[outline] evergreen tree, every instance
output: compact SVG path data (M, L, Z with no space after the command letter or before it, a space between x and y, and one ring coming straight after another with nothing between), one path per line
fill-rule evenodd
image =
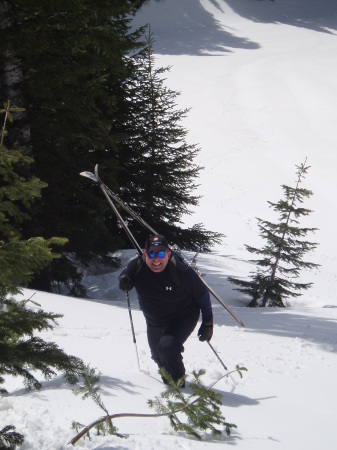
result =
M111 132L111 124L117 112L116 106L118 87L128 74L125 56L140 45L137 41L140 33L129 33L130 14L133 10L134 2L122 0L72 0L53 2L42 0L10 0L1 3L0 14L0 94L5 99L9 98L14 106L20 104L26 108L26 114L13 130L8 148L19 142L28 154L32 154L34 158L34 174L48 183L48 188L44 189L40 208L35 207L29 227L22 232L27 236L41 235L45 236L62 235L67 237L69 241L62 258L52 263L34 286L50 291L53 281L65 283L70 275L75 281L71 294L76 295L80 280L74 260L84 265L100 256L104 258L121 243L111 234L108 207L97 191L88 189L79 176L80 171L91 169L98 161L105 170L105 180L112 188L117 188L116 138ZM30 143L24 142L22 138L28 125L30 132Z
M37 331L51 329L60 315L49 313L37 308L36 302L33 308L28 308L28 300L18 301L11 296L20 292L20 286L28 283L35 273L52 261L57 255L52 252L52 245L62 245L66 242L64 238L51 238L47 240L41 237L35 237L27 239L22 239L22 230L25 222L29 220L29 211L33 204L41 195L41 189L47 185L36 178L26 179L21 174L32 161L30 157L23 155L21 150L16 148L10 150L5 147L4 143L5 130L3 126L1 134L0 155L0 308L0 384L5 383L4 375L21 376L27 388L39 388L41 384L36 377L35 371L39 371L47 379L56 374L56 370L63 372L69 382L74 383L82 366L82 361L76 357L68 355L54 343L45 341L33 334ZM13 431L14 427L10 425L0 431L0 443L10 444L13 449L22 442L22 435ZM10 119L10 109L6 103L4 110ZM0 391L3 395L6 391L3 387Z
M292 296L296 297L302 295L300 291L311 287L313 283L301 283L294 281L299 277L301 269L313 269L319 265L303 260L305 254L317 247L318 243L313 243L304 239L309 232L315 232L317 228L299 228L299 219L310 214L311 210L307 209L302 206L304 199L312 195L312 191L299 187L309 168L305 163L297 167L297 181L295 187L283 186L284 198L276 203L268 202L271 208L279 214L279 222L275 223L257 218L261 237L266 240L265 246L261 249L246 245L247 250L252 253L260 255L260 259L251 261L258 266L255 272L251 272L249 280L243 280L231 277L228 280L239 287L235 289L249 295L252 299L249 306L274 306L283 307L285 298Z
M189 109L179 110L176 106L176 99L179 94L165 86L164 74L171 68L156 68L153 53L153 40L149 32L145 49L132 58L130 62L137 69L132 71L133 76L127 79L124 88L124 102L119 103L119 114L113 124L115 133L125 138L119 144L118 162L119 166L118 180L121 198L133 208L142 218L183 248L200 251L207 251L212 243L219 242L222 235L208 231L200 224L186 230L182 229L180 225L182 216L189 213L189 206L198 204L198 197L192 194L196 187L195 180L202 169L193 162L199 150L197 146L186 142L187 131L181 124ZM133 227L132 221L128 224Z
M65 244L65 239L55 238L48 240L39 237L31 238L27 240L22 240L22 231L29 218L29 211L35 201L41 197L41 191L47 184L35 177L27 179L22 176L26 167L34 162L31 158L23 155L22 151L15 149L8 150L4 144L6 119L12 120L11 109L8 101L0 111L5 113L4 125L1 132L0 157L0 264L1 268L0 275L0 296L4 299L7 294L13 294L18 292L17 286L21 283L28 283L34 273L50 262L53 258L50 247L54 244Z

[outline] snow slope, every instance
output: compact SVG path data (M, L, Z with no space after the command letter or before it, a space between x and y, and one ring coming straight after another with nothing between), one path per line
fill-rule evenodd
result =
M246 324L245 328L239 327L223 308L214 302L215 326L212 344L230 371L238 364L249 369L241 380L237 374L222 380L213 388L222 395L224 414L227 420L239 426L230 437L214 438L206 433L202 442L172 431L167 418L145 419L117 419L113 422L120 432L130 434L126 441L116 437L92 435L92 440L81 440L76 446L82 449L120 450L191 449L215 449L225 445L238 446L244 450L252 449L267 450L286 449L303 450L334 449L336 441L335 419L337 412L335 378L337 367L336 349L337 308L331 304L324 307L295 307L279 310L243 308L239 306L232 308ZM56 329L42 335L46 339L56 342L69 353L79 356L101 372L101 396L110 413L152 413L145 402L159 395L164 389L148 351L144 320L135 303L132 307L137 349L133 341L125 301L107 303L70 298L38 292L33 298L45 309L64 314ZM63 450L73 448L68 442L77 434L69 428L74 419L86 425L102 416L102 411L91 401L75 397L61 379L57 378L45 383L39 392L26 393L17 380L8 380L7 386L11 394L0 402L0 424L15 424L27 438L22 450ZM184 359L189 381L191 372L204 367L207 371L204 381L208 386L226 372L207 345L199 342L195 332L185 345ZM215 259L212 263L220 281L215 287L220 295L225 295L221 285L226 271ZM33 291L25 291L25 298L31 295ZM137 351L139 356L140 370L137 361ZM211 278L206 271L206 279Z
M308 226L320 229L310 240L321 243L310 259L323 265L320 274L309 273L315 284L308 295L316 301L323 295L335 301L336 263L335 246L330 244L335 232L333 198L337 188L336 170L337 166L337 141L335 95L337 87L337 59L332 56L336 53L337 7L335 0L278 0L274 1L240 0L168 0L147 2L135 21L136 25L150 23L155 42L158 66L172 66L168 81L171 88L181 92L179 107L192 107L186 122L190 142L199 144L201 151L197 162L206 169L201 173L199 194L203 196L194 214L185 218L188 225L198 222L204 223L209 229L224 233L226 238L219 251L250 258L243 250L245 244L254 245L259 242L256 217L275 220L275 216L268 207L267 201L278 201L283 195L281 184L294 185L296 178L296 166L306 161L311 168L302 186L312 190L314 194L305 206L313 211L308 220Z
M110 450L181 450L218 449L226 446L243 450L335 450L337 433L334 427L337 413L335 374L337 369L337 343L336 260L334 240L334 195L336 191L336 114L335 101L337 90L337 5L335 0L277 0L273 1L237 0L149 0L135 18L135 26L149 22L156 39L155 49L158 66L173 65L167 81L170 88L181 91L179 107L192 107L185 124L190 142L199 144L201 150L197 162L206 168L201 175L199 193L204 196L194 214L186 219L187 225L202 221L208 229L222 232L227 236L213 254L198 256L198 265L206 280L246 324L242 329L214 299L215 330L212 344L231 371L239 363L249 369L241 380L236 374L219 382L214 389L222 394L225 418L239 426L230 437L215 438L207 434L202 442L173 432L167 419L120 419L113 422L120 432L130 434L129 438L92 436L92 440L81 440L76 446L81 449ZM68 352L81 357L101 372L101 395L110 413L131 412L150 412L145 401L164 391L155 367L149 356L144 321L133 292L131 298L140 365L139 371L124 294L116 288L117 272L102 277L85 277L92 300L84 300L37 292L34 298L45 310L64 314L55 330L42 333L43 338L56 342ZM313 288L282 310L245 308L245 301L227 282L227 275L246 276L250 270L243 244L256 245L259 241L255 217L275 219L266 202L279 200L283 194L280 185L295 182L295 165L303 162L307 156L311 168L303 186L313 191L314 195L305 206L314 210L305 225L320 228L312 240L321 244L309 259L322 265L320 270L304 273L302 279L315 282ZM19 380L9 378L5 385L11 395L0 400L0 427L12 423L27 439L21 450L66 450L74 447L66 443L75 435L70 428L72 419L87 424L103 415L93 402L73 396L61 377L45 382L39 392L25 393ZM211 383L225 372L207 344L199 343L195 332L185 345L184 359L188 374L201 368L208 370L204 382ZM119 253L124 265L133 255L133 251ZM24 290L24 299L34 292Z

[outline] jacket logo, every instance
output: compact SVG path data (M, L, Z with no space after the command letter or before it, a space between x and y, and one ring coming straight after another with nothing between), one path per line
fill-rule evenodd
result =
M172 287L170 286L166 286L166 291L169 291L167 290L172 291Z

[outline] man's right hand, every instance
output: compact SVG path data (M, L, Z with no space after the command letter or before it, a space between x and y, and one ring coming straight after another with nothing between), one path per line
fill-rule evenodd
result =
M124 291L128 291L132 289L133 287L133 283L131 279L128 275L124 274L119 277L119 288Z
M206 323L204 322L203 321L198 331L198 333L199 341L203 342L205 341L209 342L211 340L213 333L213 322L211 321Z

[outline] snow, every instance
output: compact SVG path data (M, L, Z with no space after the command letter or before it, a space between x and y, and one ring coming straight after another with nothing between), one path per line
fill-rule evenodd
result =
M239 363L248 369L242 379L235 373L216 384L214 389L222 394L224 416L239 427L228 437L215 438L207 434L201 442L172 430L167 419L117 418L113 424L130 438L92 436L92 441L81 439L76 445L79 449L122 450L217 449L223 446L240 446L240 450L311 450L336 448L337 431L334 426L337 413L336 391L337 345L336 258L334 240L334 195L337 189L336 170L336 125L337 61L334 55L337 50L337 6L335 0L284 0L266 1L244 0L149 0L135 18L135 26L150 22L155 41L157 66L172 66L166 82L170 88L181 92L178 107L192 108L184 123L190 143L198 143L201 150L196 162L205 168L200 177L198 194L203 196L193 215L185 218L186 225L202 222L208 229L226 234L222 245L217 246L211 255L198 255L197 263L207 282L246 324L242 329L217 301L213 301L215 326L212 344L230 371ZM110 413L134 412L151 413L146 402L165 390L149 355L144 320L132 291L131 302L139 359L139 369L124 295L117 287L118 271L101 277L86 277L85 281L92 299L76 299L37 291L33 298L45 310L63 314L56 329L41 333L44 339L55 342L69 353L78 356L101 372L101 396ZM251 269L243 244L260 245L256 217L276 219L266 201L278 201L282 196L281 184L294 185L296 166L305 161L311 166L303 185L315 194L304 205L314 211L306 220L305 226L320 228L311 240L320 244L308 259L322 266L302 275L301 281L314 281L313 287L283 309L245 308L246 302L227 281L227 276L246 277ZM102 416L102 411L90 400L74 396L60 376L44 383L41 391L26 393L19 379L8 379L4 385L10 393L0 401L0 427L12 423L26 438L21 450L63 450L74 448L68 443L75 433L70 427L74 419L86 425ZM207 344L199 342L194 332L185 345L184 359L189 381L193 370L206 369L205 383L210 384L225 373L223 368ZM124 265L136 252L124 251L119 254ZM23 297L28 298L34 291L24 290Z

